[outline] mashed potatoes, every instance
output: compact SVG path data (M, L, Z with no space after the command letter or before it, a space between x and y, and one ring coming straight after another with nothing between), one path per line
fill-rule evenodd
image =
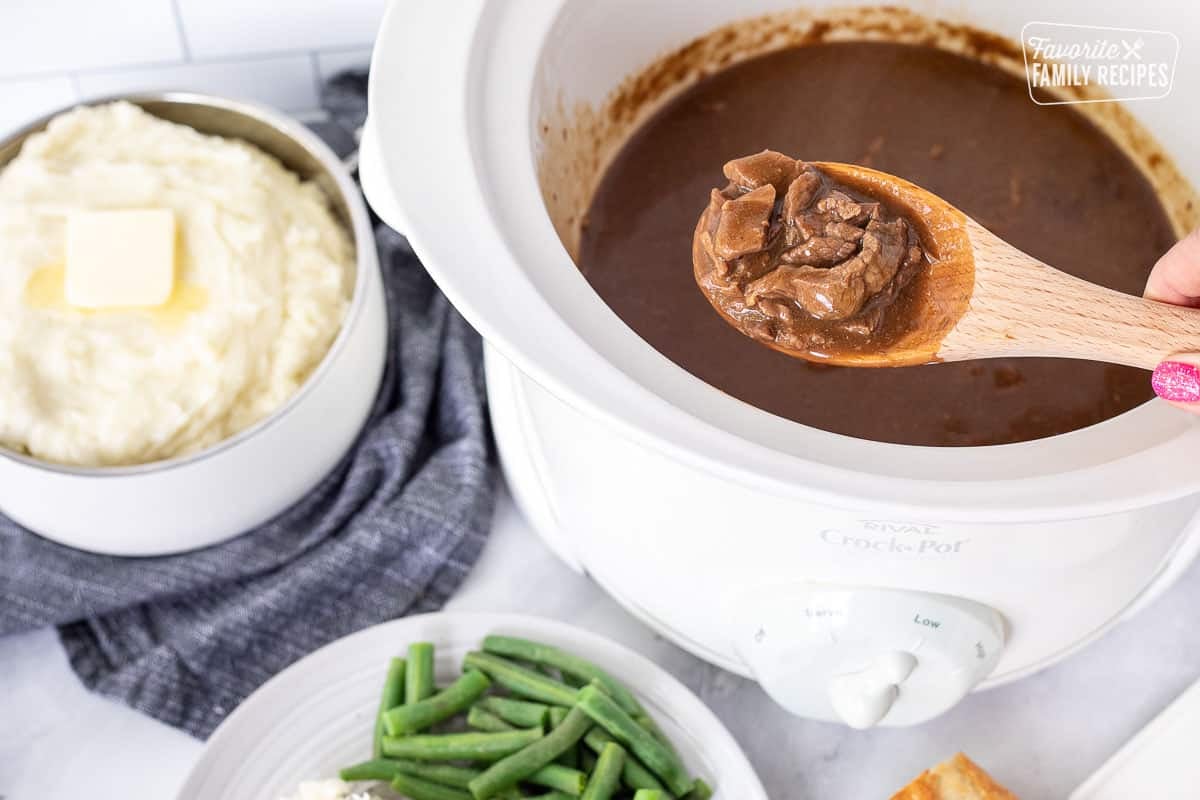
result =
M52 120L47 130L28 139L19 156L0 172L0 445L49 461L84 466L128 465L182 456L212 445L261 420L287 401L323 358L342 324L354 280L354 253L348 234L335 220L321 192L254 147L160 120L125 102L71 111ZM67 215L72 211L152 207L173 209L178 230L175 293L165 307L149 310L81 311L60 299Z

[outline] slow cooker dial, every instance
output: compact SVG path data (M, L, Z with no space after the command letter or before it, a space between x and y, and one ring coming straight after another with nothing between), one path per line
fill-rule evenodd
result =
M735 595L728 608L735 649L764 689L785 708L806 717L839 721L858 729L878 725L900 726L920 723L947 711L993 670L1004 647L1005 630L1002 616L987 606L958 597L905 590L806 583L779 587L757 588Z

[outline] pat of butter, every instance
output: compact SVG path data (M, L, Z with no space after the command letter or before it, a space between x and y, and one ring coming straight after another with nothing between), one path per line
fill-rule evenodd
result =
M175 277L174 263L176 230L174 212L168 209L132 209L73 213L67 219L65 299L72 306L91 309L123 307L154 307L166 303L172 294Z

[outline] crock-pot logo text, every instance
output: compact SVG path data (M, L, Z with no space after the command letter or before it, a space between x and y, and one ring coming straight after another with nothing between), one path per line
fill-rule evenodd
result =
M1179 47L1178 37L1172 32L1039 22L1030 22L1023 27L1021 39L1031 100L1042 105L1166 98L1171 91Z
M858 520L858 530L822 529L819 534L822 541L828 545L869 554L904 556L921 556L932 557L957 555L968 542L970 538L948 538L937 526L886 520Z

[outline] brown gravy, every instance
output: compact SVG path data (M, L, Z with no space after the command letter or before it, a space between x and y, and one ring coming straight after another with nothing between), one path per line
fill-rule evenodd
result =
M712 75L675 98L636 131L610 165L595 194L582 229L578 263L585 277L614 311L653 347L706 382L755 406L804 424L864 439L919 445L984 445L1036 439L1088 426L1133 408L1152 397L1146 372L1096 363L1041 359L993 360L896 369L847 369L808 364L763 347L726 325L692 280L691 245L699 198L720 182L720 167L731 155L770 149L818 160L859 163L904 177L947 199L1013 245L1059 268L1121 291L1139 295L1155 259L1176 240L1169 219L1146 178L1107 136L1069 106L1039 106L1030 101L1025 83L1000 69L934 48L876 42L841 42L792 48L745 61Z

